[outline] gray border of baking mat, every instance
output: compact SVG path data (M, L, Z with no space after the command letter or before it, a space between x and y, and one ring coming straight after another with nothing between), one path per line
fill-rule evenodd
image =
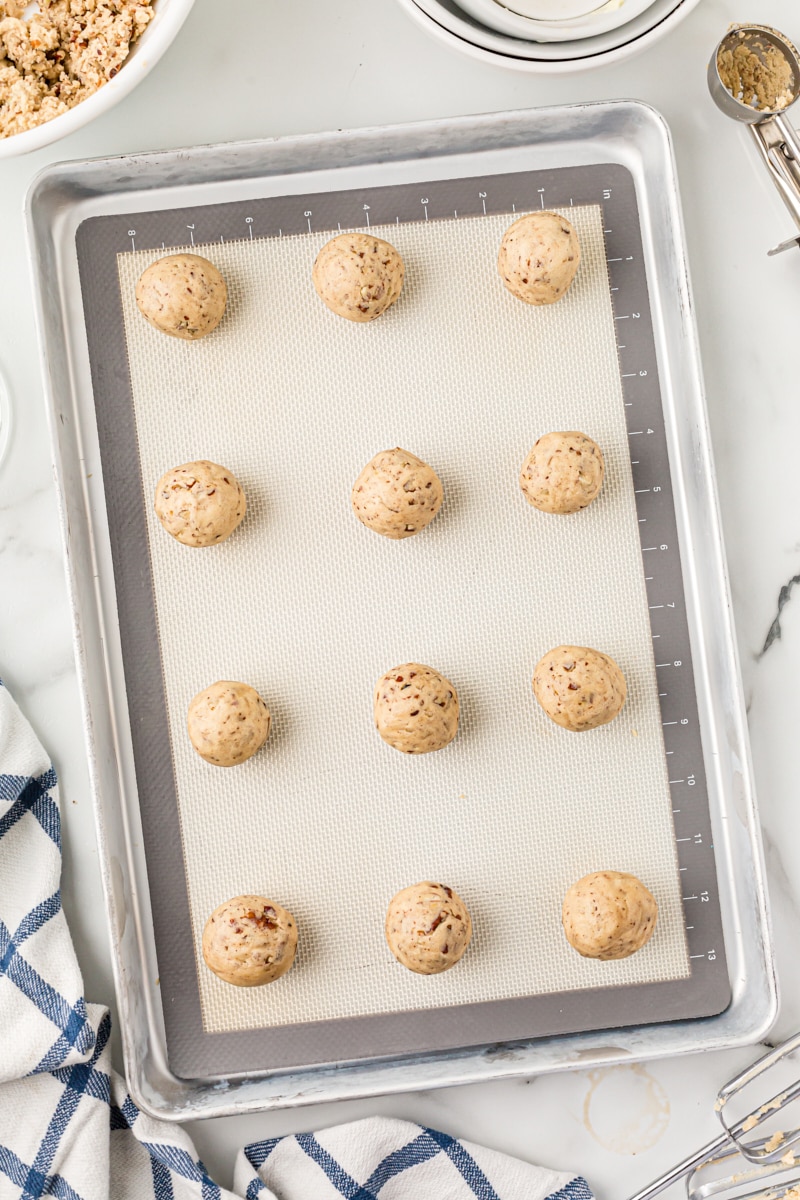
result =
M76 237L112 552L124 666L170 1068L180 1077L213 1077L449 1051L548 1036L716 1015L731 1003L685 604L679 602L657 631L658 611L650 612L660 660L684 664L673 676L661 710L671 757L670 776L695 785L683 794L675 818L692 974L684 980L547 995L226 1033L206 1033L203 1029L168 725L135 424L116 256L134 245L137 250L185 247L188 228L197 243L308 232L311 210L315 231L362 226L367 204L372 225L430 219L522 211L541 206L602 205L614 302L641 316L626 323L626 355L637 371L621 367L628 419L650 434L637 440L633 485L659 478L662 491L636 494L648 541L674 548L668 573L657 577L674 602L685 597L635 185L622 165L599 165L273 198L86 219Z

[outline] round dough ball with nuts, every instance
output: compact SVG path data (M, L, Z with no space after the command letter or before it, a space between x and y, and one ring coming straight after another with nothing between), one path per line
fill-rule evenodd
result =
M508 228L503 237L498 257L498 271L507 289L516 297L529 304L539 306L554 303L564 295L572 283L580 263L580 248L577 234L570 221L554 212L544 211L522 216Z
M390 670L378 681L374 693L374 715L375 725L382 739L395 749L408 754L423 754L442 749L451 742L457 733L459 716L459 702L455 688L447 679L430 667L416 663L408 663Z
M156 485L154 507L161 524L170 535L183 544L193 547L207 547L226 540L242 521L246 511L245 494L237 479L227 468L207 460L198 460L174 468L163 475Z
M240 987L252 987L271 983L287 973L293 965L298 940L296 923L291 913L276 903L256 895L242 895L229 900L217 907L206 922L202 939L202 952L205 963L213 973L226 982Z
M520 473L520 487L527 501L541 511L556 514L571 514L587 507L598 495L602 486L605 470L603 454L598 445L585 434L575 431L548 433L539 438L527 457Z
M555 723L568 730L578 732L589 730L608 723L618 715L624 705L627 693L625 677L616 662L609 656L592 648L564 645L551 649L537 664L533 677L533 690L536 698L545 712Z
M388 538L400 539L412 536L428 526L440 509L443 499L443 487L435 471L419 458L400 448L381 451L367 465L354 483L351 494L351 503L354 514L367 527Z
M335 237L322 247L314 264L312 278L315 289L322 300L331 311L348 320L361 323L369 322L383 314L400 296L404 279L404 262L398 251L389 243L379 238L361 233L346 233Z
M393 955L404 967L418 974L430 975L446 971L460 961L472 937L472 925L469 913L463 901L449 886L431 882L422 882L403 889L394 896L388 908L385 925L386 940Z
M261 696L250 685L233 681L218 681L195 696L189 706L187 720L188 733L193 747L206 762L221 767L232 767L249 759L264 745L270 733L271 721L270 711Z
M136 302L140 312L154 328L170 336L186 340L198 340L212 332L219 324L225 312L227 300L227 286L219 270L205 258L192 254L173 254L160 259L150 265L138 280L135 291Z
M650 940L655 929L658 911L657 902L642 882L633 875L614 871L600 871L585 876L570 887L565 896L562 909L562 922L567 941L584 957L606 960L624 959L640 949Z

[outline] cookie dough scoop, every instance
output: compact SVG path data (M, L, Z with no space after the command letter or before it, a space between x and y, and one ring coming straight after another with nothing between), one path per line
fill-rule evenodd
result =
M451 968L461 959L469 944L472 934L472 922L465 904L453 889L442 884L426 881L408 887L397 893L389 904L385 924L385 935L390 950L401 965L418 974L428 975L441 973Z
M600 871L586 875L569 888L564 898L562 909L562 925L569 944L584 957L606 960L624 959L641 949L651 938L655 930L658 912L657 902L645 885L634 875L613 871Z
M743 24L730 26L708 63L707 78L712 98L725 115L748 125L758 152L794 221L798 231L768 252L771 257L800 245L800 136L786 111L800 99L800 55L792 42L777 30L768 26Z
M585 508L596 499L602 487L605 471L604 457L599 446L587 435L577 431L550 432L539 438L528 455L521 469L519 480L522 492L529 504L543 512L562 515L575 513Z
M362 233L345 233L333 238L320 249L313 268L312 281L319 297L332 312L352 322L367 323L377 318L396 302L402 291L405 270L403 260L396 248L382 239Z
M206 762L219 767L231 767L246 761L259 751L269 736L271 725L271 715L265 701L250 685L234 681L217 681L196 695L190 703L187 716L187 727L190 740L195 750Z
M587 647L561 645L547 652L536 665L532 683L535 697L549 718L563 728L575 732L583 732L603 725L613 720L622 710L627 694L627 685L622 671L612 658L600 651Z
M298 941L297 926L292 914L278 904L260 896L247 894L235 897L218 906L207 919L202 938L202 954L207 967L224 982L241 987L256 987L273 982L287 973L293 965Z
M164 529L176 540L189 547L208 547L226 540L244 519L246 508L245 494L236 477L225 467L208 460L197 460L173 468L162 476L156 485L154 503L155 512Z
M136 285L135 296L138 309L151 326L169 336L185 340L196 341L208 335L218 326L225 312L227 301L227 287L221 272L208 260L195 254L175 254L158 259L145 270Z
M406 663L389 671L378 680L374 692L374 721L381 738L395 749L407 754L424 754L442 749L456 737L459 718L459 701L454 685L433 668L417 663Z
M499 249L497 268L504 285L517 298L528 304L538 306L552 304L562 298L571 286L580 264L580 248L577 233L568 219L554 212L543 211L529 214L519 218L505 232Z
M390 539L403 539L415 535L431 523L441 508L444 493L441 482L433 468L414 455L398 447L380 452L365 466L353 485L351 493L351 507L356 517L368 528Z

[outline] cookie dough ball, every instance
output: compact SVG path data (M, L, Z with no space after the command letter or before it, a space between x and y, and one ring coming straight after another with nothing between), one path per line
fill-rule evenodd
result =
M581 732L606 724L617 716L625 703L627 688L623 673L615 661L606 654L591 648L563 645L551 650L540 660L535 669L533 679L533 690L537 700L546 713L555 723L568 730Z
M443 499L443 490L441 482L434 470L419 458L400 448L382 451L370 461L354 483L351 494L351 505L356 517L367 527L388 538L400 539L412 536L428 526L440 509Z
M570 221L556 213L546 211L529 214L517 220L505 231L498 256L498 271L507 289L515 296L528 304L540 306L554 303L564 295L572 283L580 263L580 248L577 234Z
M584 957L606 960L624 959L640 949L649 941L654 931L658 912L657 902L642 882L633 875L614 871L602 871L587 875L571 886L565 896L562 909L562 922L567 941Z
M587 507L599 494L603 482L605 469L603 454L598 445L585 434L574 431L548 433L539 438L525 460L519 478L521 490L530 504L542 511L555 514L571 514Z
M242 895L227 901L216 908L206 922L202 939L202 952L205 963L213 973L226 982L241 987L253 987L273 982L288 972L293 964L298 941L296 924L292 914L278 904L257 895Z
M407 663L388 672L378 681L374 693L374 715L375 725L382 739L395 749L408 754L423 754L442 749L456 737L459 715L459 702L455 688L448 680L430 667L415 663Z
M265 743L270 733L271 715L265 702L253 688L244 683L232 681L218 681L195 696L189 706L187 720L188 733L194 749L208 763L222 767L234 766L252 757Z
M315 289L322 300L332 312L353 322L368 322L380 316L400 297L404 278L404 263L398 251L389 243L379 238L361 233L345 233L334 238L321 248L314 265L312 276Z
M246 511L246 502L243 490L233 473L222 466L207 460L198 460L174 468L163 475L156 486L154 507L161 524L170 535L183 544L194 547L211 546L227 539L243 519Z
M219 324L224 314L227 301L227 288L224 278L215 266L203 257L192 254L175 254L157 260L146 269L136 285L135 296L139 311L154 328L170 336L187 340L197 340L212 332Z
M429 975L443 972L455 965L462 957L472 937L472 925L469 913L463 901L449 886L431 882L422 882L406 888L396 894L390 902L385 923L385 936L391 952L404 967L418 974Z

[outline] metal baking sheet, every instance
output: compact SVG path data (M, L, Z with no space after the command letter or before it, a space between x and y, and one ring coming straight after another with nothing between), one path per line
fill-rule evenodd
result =
M409 143L382 164L352 163L351 178L323 167L303 179L278 166L273 176L259 172L232 196L220 195L221 185L209 179L178 198L171 191L138 206L130 196L115 195L112 214L106 204L83 203L78 237L95 393L98 398L99 438L87 429L94 414L82 412L83 438L89 438L107 479L130 478L131 462L123 463L126 418L130 422L130 385L117 353L123 340L116 254L185 244L188 230L191 242L285 237L362 223L366 212L371 224L419 222L421 207L424 220L456 222L546 203L547 207L599 205L602 210L610 293L614 300L614 316L626 333L619 338L620 370L631 444L630 471L641 527L646 531L641 544L644 567L656 654L653 666L657 678L668 672L669 684L659 685L669 782L672 792L691 973L684 981L605 990L605 1000L613 996L614 1017L593 991L592 1019L581 991L427 1010L424 1023L414 1011L302 1025L294 1047L286 1025L265 1032L203 1033L196 988L181 987L182 1005L173 1006L174 987L165 1002L166 1043L174 1075L230 1077L246 1070L300 1068L333 1061L351 1063L349 1080L360 1078L356 1058L397 1055L397 1061L380 1068L362 1063L361 1080L375 1072L398 1085L400 1069L413 1073L418 1087L422 1079L446 1078L441 1051L460 1051L451 1061L455 1078L476 1077L462 1066L479 1060L464 1047L495 1042L513 1044L515 1070L526 1060L525 1045L544 1066L556 1037L530 1042L531 1037L633 1022L641 1023L714 1014L717 1025L738 1017L739 997L735 985L731 1004L720 922L730 910L735 881L726 856L731 844L717 833L730 811L717 769L705 777L709 734L705 669L706 640L698 639L698 610L692 606L697 563L681 520L687 493L676 446L674 377L686 364L676 360L676 344L664 339L664 318L670 304L654 272L652 200L629 153L621 156L612 136L603 138L567 137L562 162L547 162L546 144L520 134L526 115L494 120L516 144L507 149L481 147L478 152L458 143L458 123L453 124L451 145L430 126L430 160L408 160ZM109 568L108 552L118 538L114 572L100 570L101 590L115 579L122 637L117 661L116 709L121 707L120 683L124 671L132 712L121 717L135 733L127 754L147 755L148 771L139 771L138 789L155 903L153 907L157 947L164 886L182 881L175 867L181 841L148 823L146 776L156 781L162 796L170 793L169 771L152 772L160 752L166 755L164 706L136 707L145 682L152 682L153 627L141 615L153 609L151 580L142 574L142 553L120 554L121 545L145 548L143 513L114 511L114 487L91 497L98 555ZM193 946L184 891L182 921L161 922L160 985L164 995L165 969L183 958L183 983L194 974ZM638 124L641 142L658 141L659 121L640 105L615 105L566 110L584 130L604 108L610 120ZM740 984L735 965L743 948L733 924L725 924L735 984ZM751 811L745 856L756 874L761 866ZM769 971L762 973L761 1021L771 1008ZM220 1111L210 1098L198 1104L203 1088L191 1090L193 1109ZM714 838L722 860L720 902L714 881ZM70 318L83 343L77 293L72 294ZM755 917L756 952L763 954L763 911ZM675 1040L674 1031L705 1024L697 1021L661 1027ZM615 1032L613 1045L623 1045L631 1033ZM108 515L113 542L103 546ZM459 1016L459 1034L451 1034L453 1013ZM282 1091L291 1090L291 1076L283 1076ZM215 173L224 177L231 165L226 161ZM149 1021L150 1032L162 1037L156 1022ZM256 1102L269 1103L267 1086ZM301 149L296 170L306 166ZM333 177L350 186L332 187ZM731 665L730 643L723 661ZM236 150L222 148L222 160ZM128 417L119 396L128 399ZM672 229L679 250L679 227ZM86 345L80 347L85 371ZM668 156L661 166L670 174ZM121 582L121 571L134 571ZM109 593L101 600L109 610ZM756 981L748 980L751 997ZM758 1004L748 1018L751 1027ZM174 814L174 804L161 807Z
M180 1076L222 1074L404 1053L720 1012L730 999L662 406L633 180L624 167L603 165L432 182L421 197L417 184L91 218L80 227L77 242L127 688L171 1067ZM454 495L429 539L395 548L364 537L347 512L348 481L386 440L437 451ZM197 951L205 917L227 896L253 890L289 904L301 928L300 954L291 974L275 988L241 991L215 980ZM377 234L392 237L410 267L403 312L366 331L329 317L312 292L308 272L321 242L366 217ZM647 951L616 965L583 961L562 942L558 906L568 881L605 864L635 871L657 892L660 926ZM466 709L455 748L422 761L388 755L370 727L372 679L419 647L423 661L448 662ZM197 456L223 459L253 496L248 533L210 557L168 543L151 512L150 493L169 462ZM476 944L460 969L432 982L397 969L382 939L383 909L395 889L432 873L453 881L476 915ZM600 732L574 739L531 712L530 675L540 652L564 640L609 648L625 665L631 691L623 718ZM132 303L135 280L157 255L186 243L186 231L232 282L231 312L219 335L196 347L154 336ZM494 276L496 245L514 214L544 204L572 213L583 248L581 274L566 301L543 312L511 303ZM587 429L601 441L609 464L603 500L576 520L535 522L516 491L515 472L529 442L553 425ZM276 693L276 743L245 768L222 772L198 761L185 738L186 701L217 676L249 679ZM469 510L470 483L482 477L494 485ZM459 564L471 561L469 589L461 594ZM351 615L365 580L367 606ZM448 309L453 262L458 294ZM501 640L490 634L500 604Z

